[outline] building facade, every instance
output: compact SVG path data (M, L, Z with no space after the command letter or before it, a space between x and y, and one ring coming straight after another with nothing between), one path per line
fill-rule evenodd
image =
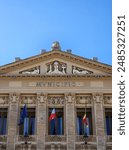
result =
M24 59L17 58L15 62L5 65L0 67L0 150L72 150L112 150L112 67L108 65L99 62L95 59L88 59L72 54L70 50L62 51L59 42L54 42L52 46L51 51L47 52L43 50L39 55ZM25 105L27 109L27 127L28 137L24 136L25 127L24 122L22 125L18 125ZM53 110L55 110L56 118L51 120L49 118ZM87 125L82 121L86 113Z

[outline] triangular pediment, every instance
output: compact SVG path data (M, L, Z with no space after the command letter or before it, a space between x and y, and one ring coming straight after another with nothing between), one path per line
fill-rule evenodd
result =
M42 54L25 59L5 65L0 67L0 73L1 75L6 74L6 75L13 74L26 75L24 74L31 75L70 75L68 74L77 75L85 75L98 74L107 75L112 73L112 67L108 65L101 63L97 61L92 61L94 60L84 58L67 52L61 51L49 51L51 52L46 52Z

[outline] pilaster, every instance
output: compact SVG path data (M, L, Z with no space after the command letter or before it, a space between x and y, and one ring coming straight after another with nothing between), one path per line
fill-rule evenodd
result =
M42 94L44 93L39 94L38 92L37 97L38 102L37 105L37 149L40 150L45 150L45 141L46 125L46 106L47 94Z
M103 98L103 94L101 93L93 93L94 106L95 122L95 126L97 141L97 150L106 150L106 146L105 144L106 140L105 137L104 118Z
M71 93L67 94L65 94L66 104L66 119L67 117L66 122L66 126L67 142L67 149L70 150L75 150L75 108L74 104L75 100L75 94Z
M18 108L19 94L15 93L10 93L9 100L10 102L9 103L8 118L8 133L7 146L7 150L13 150L15 149L15 145L17 132L17 127L18 123L17 125L18 112Z

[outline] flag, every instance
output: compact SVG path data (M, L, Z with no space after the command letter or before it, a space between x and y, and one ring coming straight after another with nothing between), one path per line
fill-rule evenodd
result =
M86 113L85 113L83 118L82 121L85 125L86 123L87 128L88 127L88 123L86 115Z
M26 104L25 104L22 111L21 111L19 123L18 125L22 125L24 122L24 118L27 118L27 109Z
M24 129L23 133L24 137L28 137L28 126L29 118L25 117L24 120Z
M56 118L55 108L53 108L51 114L49 118L49 122L50 121Z

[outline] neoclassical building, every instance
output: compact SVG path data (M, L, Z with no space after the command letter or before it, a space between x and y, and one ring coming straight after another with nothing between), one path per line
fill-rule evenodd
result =
M49 52L42 50L40 54L26 59L15 58L15 61L6 65L0 66L0 150L112 150L112 66L100 62L96 59L89 59L72 54L71 50L62 51L59 42L54 42ZM28 137L24 137L24 124L19 126L18 124L21 113L25 104L26 104L28 116ZM53 109L55 109L56 116L54 123L48 119L51 114ZM81 121L85 113L88 124L88 127Z

